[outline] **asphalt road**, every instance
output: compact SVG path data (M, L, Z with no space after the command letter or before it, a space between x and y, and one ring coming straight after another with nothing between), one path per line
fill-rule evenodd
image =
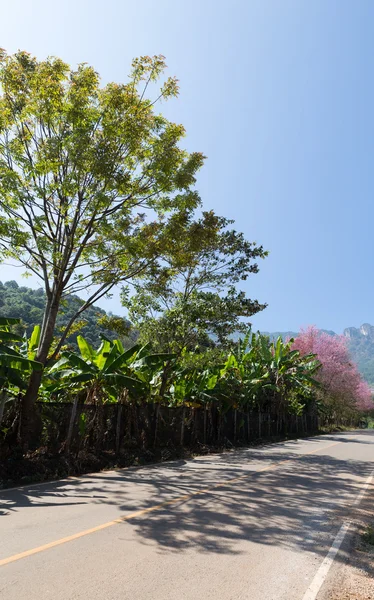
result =
M0 598L6 600L198 600L309 600L322 597L324 577L332 577L346 551L342 538L362 499L373 493L374 486L370 476L374 469L374 431L347 433L276 444L259 449L244 450L143 468L111 471L0 492Z

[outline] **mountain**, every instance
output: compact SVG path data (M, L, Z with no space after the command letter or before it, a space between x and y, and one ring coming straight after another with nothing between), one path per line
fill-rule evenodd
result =
M345 329L343 335L347 338L349 350L354 361L356 362L361 373L367 382L372 385L374 384L374 326L367 323L365 323L358 328L350 327Z
M0 282L0 316L20 318L22 322L20 329L30 334L34 325L41 324L45 302L45 292L41 289L32 289L18 285L16 281L9 281L4 283ZM101 339L99 334L103 334L111 340L120 337L126 346L131 346L137 334L131 330L125 335L120 335L102 326L99 320L105 317L114 317L102 309L94 306L87 309L82 315L81 319L85 324L80 330L73 333L67 338L67 343L75 345L77 335L82 334L92 345L99 346ZM64 302L57 319L56 329L61 330L68 322L71 317L84 302L78 297L71 294ZM117 317L124 331L132 327L130 323L121 317Z
M286 332L260 332L264 335L269 336L271 340L276 340L279 336L284 340L297 337L298 333L293 331L288 331ZM329 330L320 330L323 332L333 336L337 334L333 331Z

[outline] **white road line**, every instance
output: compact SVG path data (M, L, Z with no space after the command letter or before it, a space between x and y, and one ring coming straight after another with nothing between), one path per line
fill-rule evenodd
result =
M357 505L360 503L364 496L366 492L374 477L374 470L372 473L366 481L366 482L363 488L360 493L357 497L353 503L353 506Z
M316 600L318 594L326 578L336 556L351 525L351 521L346 521L341 527L329 551L318 570L302 600ZM366 481L361 491L351 506L359 505L374 477L374 471Z
M327 555L318 570L311 584L303 597L303 600L315 600L325 580L333 562L338 552L346 534L352 522L347 522L342 525Z

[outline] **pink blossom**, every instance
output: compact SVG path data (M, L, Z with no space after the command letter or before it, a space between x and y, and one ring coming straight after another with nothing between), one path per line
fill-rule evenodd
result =
M374 409L372 393L368 385L362 378L355 363L351 359L344 336L333 336L318 330L313 325L302 331L294 341L293 348L299 350L302 355L313 353L321 363L321 368L317 373L317 377L322 385L325 395L331 400L339 401L345 405L365 411Z

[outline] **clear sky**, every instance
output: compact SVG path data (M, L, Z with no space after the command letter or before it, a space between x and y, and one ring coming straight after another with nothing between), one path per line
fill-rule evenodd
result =
M271 255L261 263L261 271L245 284L250 296L269 303L269 308L252 319L256 330L295 330L310 323L339 332L346 326L357 326L366 321L374 323L373 231L374 151L374 3L370 0L125 0L63 0L13 0L1 6L0 45L10 53L22 48L41 58L55 54L74 65L82 61L92 64L101 74L103 81L125 81L132 57L147 54L165 54L170 73L180 79L180 98L165 106L168 117L184 124L187 130L187 148L204 152L208 158L197 183L206 208L236 220L236 227L269 250ZM116 298L100 304L109 311L124 314ZM16 271L0 266L0 280L19 279Z

